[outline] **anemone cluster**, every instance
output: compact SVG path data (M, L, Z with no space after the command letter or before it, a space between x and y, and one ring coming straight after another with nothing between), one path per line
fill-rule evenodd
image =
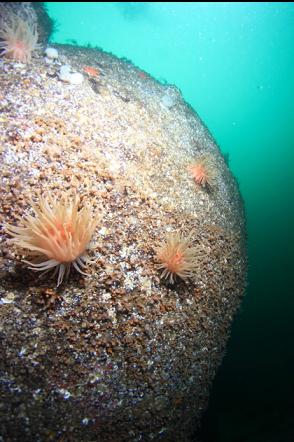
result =
M25 249L26 254L34 258L34 262L25 260L30 269L37 271L47 271L54 269L57 276L57 287L61 284L63 280L69 276L71 267L75 268L79 273L84 274L85 265L90 262L87 252L96 227L101 216L93 216L89 205L80 208L80 198L76 194L73 199L63 192L59 199L51 195L45 196L39 195L39 201L36 205L31 199L31 206L35 216L27 215L20 226L6 225L6 232L13 237L12 241L21 254ZM157 263L155 267L161 271L161 278L166 280L171 284L175 283L176 277L186 281L194 278L199 261L198 257L201 253L199 247L192 246L192 237L191 233L185 238L180 232L168 233L166 237L158 247L154 247ZM192 166L194 180L201 186L212 185L216 173L208 157L202 157Z
M40 196L38 205L31 200L32 209L35 216L27 215L20 226L6 225L6 232L13 237L12 241L21 253L25 250L26 255L33 257L35 262L25 261L31 269L38 271L46 271L54 269L57 276L57 287L69 275L71 267L75 268L78 272L84 274L84 269L89 261L87 251L100 217L93 217L90 209L87 205L80 209L80 199L77 195L72 199L63 192L59 199L52 196ZM154 247L156 254L156 268L161 271L161 278L173 284L177 277L185 281L194 277L199 249L193 246L190 233L186 238L180 231L166 234L166 237L158 247ZM34 50L38 48L38 33L36 24L24 20L18 15L11 12L6 20L0 23L0 47L1 55L7 58L26 63L30 61ZM204 190L214 189L217 172L211 155L201 155L187 167L189 173L196 185ZM86 67L86 72L96 76L98 72L92 68Z

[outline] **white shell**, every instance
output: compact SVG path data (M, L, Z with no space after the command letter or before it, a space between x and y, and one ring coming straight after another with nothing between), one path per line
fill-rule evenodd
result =
M46 47L45 53L47 58L50 59L57 59L58 57L58 51L54 48L48 47L47 49Z
M59 77L61 81L67 82L74 85L78 85L82 83L84 79L83 75L80 73L71 73L71 67L67 65L63 65L62 67L61 65Z

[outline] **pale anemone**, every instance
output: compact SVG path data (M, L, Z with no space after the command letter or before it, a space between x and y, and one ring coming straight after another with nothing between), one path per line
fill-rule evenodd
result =
M0 27L0 48L1 54L8 58L24 63L30 62L33 50L38 49L38 33L36 24L32 24L29 22L25 21L17 15L10 13L6 22L2 21Z
M93 218L90 207L86 205L79 210L80 198L76 195L71 199L64 193L58 198L51 196L40 196L38 205L31 201L32 208L34 212L34 216L28 214L22 221L22 226L18 226L6 225L6 231L13 237L12 241L20 252L26 249L26 254L35 258L34 262L24 261L29 264L29 268L38 271L48 271L55 268L54 277L58 272L57 287L61 284L64 278L68 276L72 265L80 274L86 274L83 270L90 261L86 251L89 247L98 220Z
M161 278L166 279L173 285L176 276L186 281L189 278L193 278L197 264L198 247L191 247L191 234L185 238L180 233L170 233L160 246L156 248L157 257L156 257L160 264L156 264L156 268L162 271Z
M202 187L209 187L211 188L215 186L215 180L217 173L216 168L213 162L211 155L207 154L208 155L203 155L199 157L196 161L188 166L188 170L191 175L194 179L196 184Z

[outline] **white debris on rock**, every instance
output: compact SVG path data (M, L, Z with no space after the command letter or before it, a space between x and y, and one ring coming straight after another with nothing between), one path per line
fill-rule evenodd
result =
M84 79L83 75L80 73L75 72L71 72L71 67L68 65L64 65L60 67L59 79L63 81L74 85L78 85L82 83Z
M57 49L51 47L47 47L45 51L46 58L52 60L56 60L58 57L58 53Z

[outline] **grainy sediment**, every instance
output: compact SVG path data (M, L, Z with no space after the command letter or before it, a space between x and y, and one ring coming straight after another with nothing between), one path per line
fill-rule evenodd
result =
M54 45L60 53L58 61L48 64L39 50L27 66L0 58L0 190L1 194L0 223L19 224L18 217L31 213L29 197L37 200L38 193L78 192L84 202L90 202L94 215L101 217L94 236L91 257L94 263L88 268L86 278L72 271L69 279L56 290L56 279L28 270L17 250L12 247L4 228L0 229L1 403L1 434L4 441L137 441L142 440L191 441L208 401L210 386L223 355L233 317L239 305L244 290L246 267L243 208L237 185L212 137L195 112L186 104L177 88L159 83L130 63L98 50L68 46ZM191 245L201 247L194 281L179 280L173 286L161 280L156 265L155 249L170 231L192 234ZM217 174L213 190L197 186L186 168L203 154L211 155ZM60 65L68 64L86 77L81 85L70 85L59 80ZM95 68L92 75L85 72L87 66Z

